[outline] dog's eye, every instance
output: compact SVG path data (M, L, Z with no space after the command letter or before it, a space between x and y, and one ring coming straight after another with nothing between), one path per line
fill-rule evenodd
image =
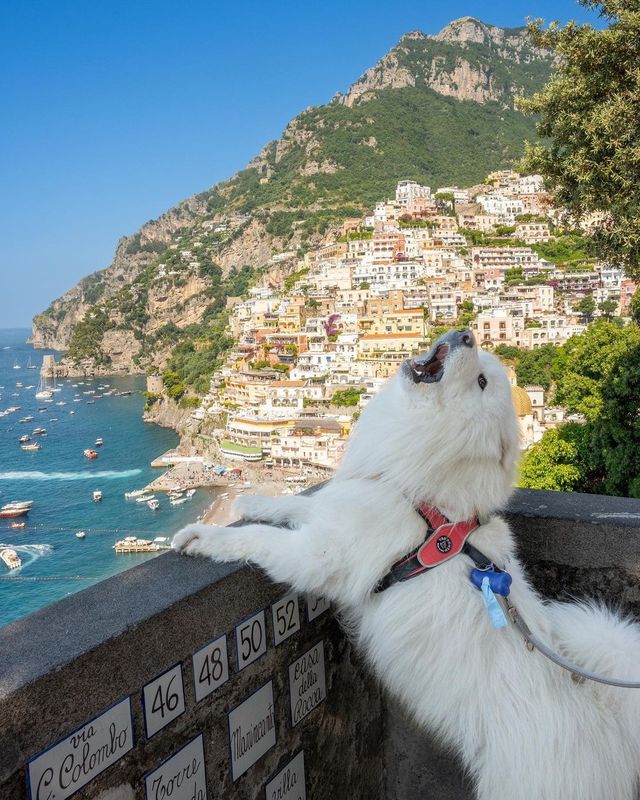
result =
M483 392L487 384L487 380L485 376L481 373L478 377L478 383L482 391L483 389Z

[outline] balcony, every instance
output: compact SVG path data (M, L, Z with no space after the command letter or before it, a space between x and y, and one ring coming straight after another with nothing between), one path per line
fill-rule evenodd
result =
M454 761L413 725L393 700L383 694L340 629L331 612L311 598L290 596L287 587L272 584L260 571L239 565L220 565L167 553L0 629L0 796L5 800L78 798L82 800L140 800L165 796L168 781L184 780L190 792L171 796L204 799L205 781L209 800L220 797L263 800L267 786L306 785L306 796L315 800L415 800L467 800L472 796ZM629 499L517 490L506 515L518 540L520 552L539 590L548 596L585 594L611 600L640 615L640 502ZM259 740L239 736L267 698ZM314 679L305 690L295 673L309 669L314 661ZM31 760L32 783L26 783Z

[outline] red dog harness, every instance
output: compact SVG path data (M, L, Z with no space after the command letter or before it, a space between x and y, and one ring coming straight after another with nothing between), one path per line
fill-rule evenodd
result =
M480 526L478 518L452 523L434 506L423 504L416 510L427 524L427 535L423 543L395 563L379 582L374 591L377 593L383 591L396 583L405 581L438 566L461 552L468 553L476 563L479 555L483 563L490 563L488 559L467 543L468 536Z

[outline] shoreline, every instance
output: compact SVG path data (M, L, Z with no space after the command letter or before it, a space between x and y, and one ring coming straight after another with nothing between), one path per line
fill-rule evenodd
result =
M237 497L246 494L252 495L275 496L282 494L283 490L287 485L285 481L267 477L253 481L244 481L240 479L230 484L213 502L201 517L199 521L204 523L221 527L226 526L240 518L233 511L234 502ZM244 485L249 482L249 486Z

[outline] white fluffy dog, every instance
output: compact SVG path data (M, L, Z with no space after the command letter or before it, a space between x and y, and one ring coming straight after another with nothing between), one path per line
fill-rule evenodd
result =
M534 634L582 666L631 680L640 673L640 631L636 626L593 604L545 603L532 589L515 554L514 540L505 522L495 514L509 498L519 448L509 382L497 358L479 351L470 331L454 331L437 341L428 355L408 361L367 406L354 429L343 462L333 479L311 496L240 497L236 508L252 524L228 529L192 524L174 537L175 550L223 561L245 560L260 566L276 581L290 584L297 591L324 595L339 607L376 674L391 694L402 701L421 725L458 753L475 783L478 800L633 800L640 768L640 693L589 682L577 685L569 673L527 648L515 627L493 628L480 593L469 580L473 561L462 552L430 570L378 593L373 590L392 565L425 541L426 525L415 509L428 502L454 523L476 517L482 522L468 541L514 577L510 596Z

